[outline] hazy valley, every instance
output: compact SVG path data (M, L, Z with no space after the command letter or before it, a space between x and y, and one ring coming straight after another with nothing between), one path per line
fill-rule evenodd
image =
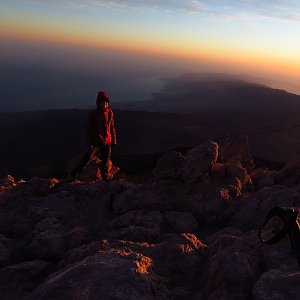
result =
M199 143L209 139L214 140L221 144L227 135L238 133L242 133L248 136L253 155L260 159L284 163L299 155L300 147L300 129L298 119L300 112L300 96L233 78L219 76L210 78L200 74L190 74L182 77L167 80L164 88L160 93L153 95L153 100L149 101L118 103L111 102L115 111L116 127L118 135L118 144L115 148L113 154L114 160L126 169L126 160L135 161L134 156L139 155L161 153L173 149L185 149L195 146ZM57 110L0 114L0 131L2 143L0 151L1 174L13 173L17 176L29 177L34 175L47 176L64 176L66 162L74 156L80 155L85 150L86 121L88 110ZM143 160L154 161L146 155Z

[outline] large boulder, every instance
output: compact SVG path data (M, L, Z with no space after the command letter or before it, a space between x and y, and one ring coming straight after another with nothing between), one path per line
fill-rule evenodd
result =
M267 272L262 274L262 275L256 283L253 292L253 297L252 299L256 300L281 299L279 300L299 299L300 291L300 272L295 270L285 269L287 270L279 270L272 269Z
M275 184L275 180L274 175L275 171L272 171L266 168L258 168L254 170L253 170L250 175L251 179L256 190L263 189L261 188L273 186Z
M294 186L300 184L300 157L289 162L281 169L274 174L274 177L276 181L276 183L281 184L283 184L289 186Z
M87 242L91 240L91 235L89 231L85 228L81 226L76 226L67 231L65 235L65 240L67 249L70 249L79 247L84 244L89 243Z
M30 252L36 258L47 260L54 260L58 259L62 257L66 250L66 246L65 229L56 218L49 218L41 221L37 224L33 232L33 239L28 247Z
M169 211L164 213L164 218L167 224L177 232L180 233L191 233L195 232L198 228L198 224L195 218L192 213L188 212Z
M102 178L100 169L101 169L102 160L97 157L99 156L95 155L88 164L80 173L76 174L76 179L83 181L90 181L101 180ZM67 164L65 168L67 173L71 175L71 172L75 167L83 158L83 154L79 156L71 159ZM119 172L120 168L114 165L112 161L110 160L108 164L108 171L109 179L113 178L115 174Z
M6 238L4 235L0 234L0 268L8 264L9 264L11 256L12 256L14 248L14 244L13 240Z
M126 248L122 249L114 249L100 250L92 256L89 256L80 261L66 267L53 274L31 294L24 299L28 300L43 299L52 299L143 299L167 299L169 296L169 292L158 276L153 274L152 267L153 262L152 259L142 254Z
M1 299L8 299L19 300L23 299L24 295L35 288L37 284L39 284L42 278L45 277L50 267L50 263L45 261L39 260L32 260L9 266L0 269L0 291Z
M231 200L230 192L228 188L216 186L203 186L202 184L201 188L202 188L200 193L192 195L188 195L185 200L186 203L185 206L190 212L192 212L197 221L199 225L213 225L218 226L227 222L230 218L233 212L230 210L228 210Z
M187 152L183 168L183 177L186 183L192 185L201 182L205 177L209 175L213 166L216 162L218 158L218 148L219 148L217 143L212 141L208 141L192 149Z
M153 261L153 269L155 273L161 275L169 284L169 285L173 290L173 296L169 299L190 299L193 292L195 281L199 275L199 271L203 269L204 261L207 251L207 246L193 234L185 233L181 234L167 234L161 236L162 241L152 247L145 248L145 254L149 256Z
M264 272L273 269L280 269L284 267L297 269L298 265L296 257L292 255L290 240L287 234L282 240L273 245L268 245L261 243L261 247L260 251L262 259L262 269Z
M103 229L103 233L111 238L118 239L124 239L132 241L138 241L142 242L146 241L150 242L157 241L160 233L161 214L157 211L141 212L143 211L132 211L127 213L116 218L110 222L105 225Z
M50 191L58 182L59 181L52 178L46 178L34 177L29 180L23 185L18 186L20 190L22 190L24 194L28 196L32 196L41 197L47 195Z
M298 287L294 285L294 279L299 280L297 273L298 267L296 258L292 256L288 236L272 247L265 245L259 240L258 231L270 209L276 206L300 207L300 187L292 171L280 178L285 185L275 185L274 171L262 170L251 171L251 161L245 154L248 150L244 147L225 147L223 160L218 158L218 145L211 140L189 151L185 158L179 152L168 152L159 160L153 173L154 179L140 184L134 184L125 180L114 180L107 184L102 181L34 178L22 184L7 184L0 194L0 299L38 299L220 299L262 299L267 294L284 299L294 297ZM286 293L279 288L281 279L291 291ZM252 179L257 190L250 190ZM204 239L208 247L199 238Z
M184 182L177 181L171 180L160 180L145 184L142 186L134 186L114 196L112 202L112 209L115 213L120 215L132 210L139 210L146 211L144 210L153 211L157 210L162 211L171 210L175 210L179 207L184 207L183 199L185 191L186 186Z
M251 179L247 172L247 169L243 167L241 163L225 163L226 169L226 173L229 178L238 178L241 183L243 186L248 184L251 180Z
M153 176L155 180L164 179L182 180L183 165L185 158L181 153L175 151L172 151L165 153L162 157L161 156L157 162L155 169L153 171Z
M224 146L220 147L219 156L219 160L224 163L224 162L233 163L241 163L243 167L247 169L248 173L249 173L253 170L255 166L251 152L249 144L249 140L246 135L238 134L227 136Z
M193 234L170 234L162 236L162 241L156 244L145 242L141 243L119 240L111 243L107 240L92 243L70 251L65 256L57 271L49 276L26 300L41 299L145 299L187 299L191 297L194 281L201 267L206 250L206 246Z
M258 245L256 235L256 231L248 235L244 235L235 229L227 229L215 234L215 237L211 237L209 243L206 269L202 274L202 285L203 289L202 294L204 299L251 299L252 290L261 273L260 268L261 261L258 250Z
M252 181L250 177L247 172L247 169L242 166L240 162L236 163L225 163L226 169L227 178L224 182L227 186L229 190L231 196L236 197L242 196L241 195L243 191L252 190Z
M240 198L238 202L235 206L235 211L230 221L231 226L239 228L243 230L247 230L256 229L260 227L263 223L267 214L272 208L276 206L289 207L300 207L300 195L298 191L294 189L289 188L282 186L275 185L269 188L265 188L255 193L249 195L245 197Z
M79 247L69 250L63 257L58 264L57 270L59 270L65 268L69 265L74 264L80 261L89 256L93 256L95 254L99 251L102 251L103 249L107 249L111 247L111 245L108 240L104 240L100 241L94 241L88 244L83 245Z

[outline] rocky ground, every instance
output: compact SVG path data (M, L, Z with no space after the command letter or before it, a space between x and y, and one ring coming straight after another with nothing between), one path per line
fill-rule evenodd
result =
M175 151L164 154L157 162L151 178L140 184L124 179L114 179L108 184L102 181L57 179L33 178L27 181L17 181L9 175L2 179L0 185L0 299L24 299L28 300L47 299L79 300L86 299L296 299L300 292L300 273L296 258L292 255L288 236L273 246L264 245L258 238L258 231L270 209L275 206L300 207L300 160L291 162L278 172L255 167L250 151L247 138L243 136L229 137L222 150L214 141L208 141L190 150L184 155Z

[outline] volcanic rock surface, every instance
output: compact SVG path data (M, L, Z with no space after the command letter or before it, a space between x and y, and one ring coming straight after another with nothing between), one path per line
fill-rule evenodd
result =
M295 299L299 293L299 284L300 273L296 258L292 255L288 236L272 247L262 244L258 237L258 231L270 209L275 206L287 206L300 207L300 188L298 182L298 173L293 173L298 167L298 162L294 162L278 172L266 169L256 169L251 154L247 136L231 136L221 150L216 142L208 141L190 150L184 155L174 151L166 153L158 160L152 177L140 185L124 179L115 179L108 183L96 179L95 168L91 169L95 180L73 180L35 177L25 182L8 176L0 180L0 299L24 299L28 300L47 299L233 299Z

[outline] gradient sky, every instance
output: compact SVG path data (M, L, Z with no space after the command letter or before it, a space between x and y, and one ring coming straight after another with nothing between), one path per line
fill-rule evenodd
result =
M8 70L12 70L9 81L17 83L17 79L13 78L19 72L18 65L27 63L26 70L31 66L42 69L56 66L56 72L74 74L74 70L86 74L85 80L92 74L102 73L98 78L93 76L94 84L85 88L90 89L96 88L96 80L103 80L103 86L107 86L118 99L122 99L122 89L127 89L125 100L136 100L150 98L151 90L160 88L159 77L177 75L184 72L216 72L246 74L256 77L273 87L283 88L300 94L300 2L295 0L241 0L237 1L205 0L200 1L194 0L148 0L144 1L132 0L9 0L0 0L0 41L2 45L0 51L0 61ZM86 106L78 101L77 106ZM1 78L5 83L9 79ZM107 75L103 77L103 69ZM45 86L41 85L41 92Z

